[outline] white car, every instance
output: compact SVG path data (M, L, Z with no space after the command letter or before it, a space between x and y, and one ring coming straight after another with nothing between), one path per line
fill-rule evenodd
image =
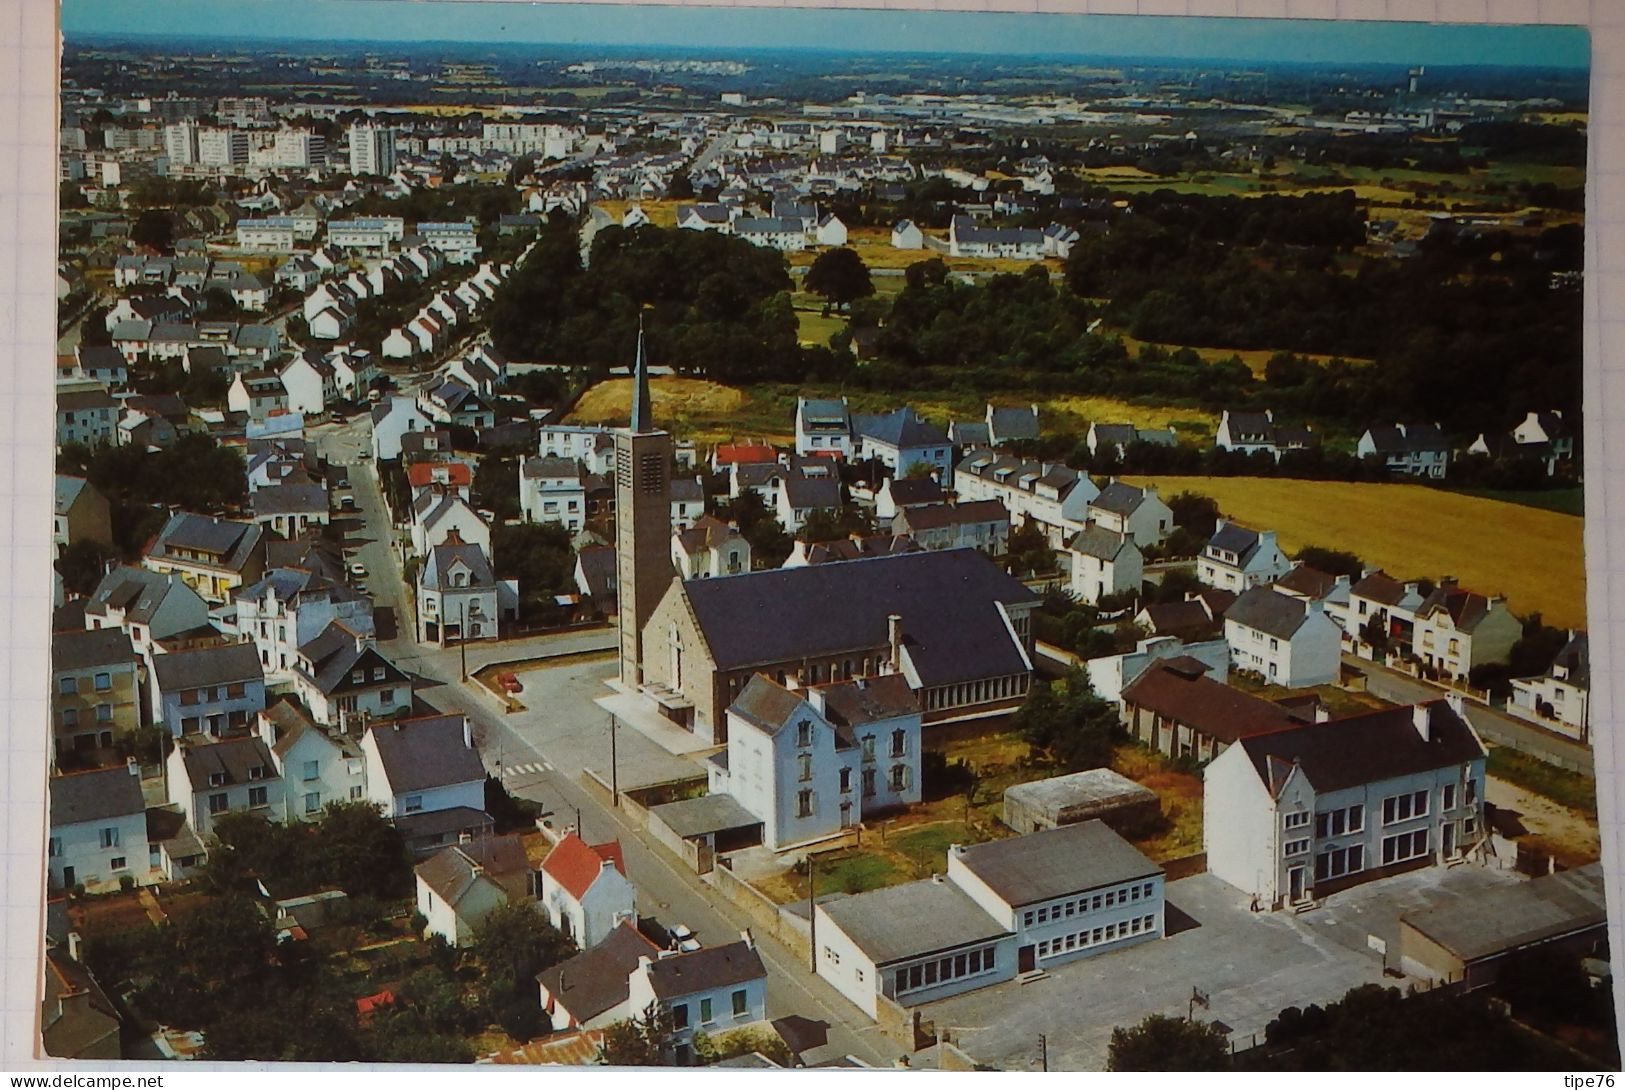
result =
M701 947L701 943L689 927L680 923L669 928L668 932L673 948L684 953L698 951Z
M358 577L363 577L367 575L368 571L365 565L359 561L350 564L348 571L351 576Z

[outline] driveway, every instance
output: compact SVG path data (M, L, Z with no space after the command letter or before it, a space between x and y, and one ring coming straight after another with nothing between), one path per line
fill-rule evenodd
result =
M1039 1034L1046 1036L1050 1070L1104 1070L1112 1027L1133 1025L1152 1012L1224 1023L1235 1046L1246 1047L1284 1007L1336 1001L1351 988L1369 982L1403 987L1408 980L1384 976L1383 958L1367 941L1374 934L1396 950L1399 917L1412 910L1472 899L1484 890L1520 880L1506 873L1466 864L1455 868L1433 867L1360 886L1330 898L1323 907L1303 914L1250 912L1246 896L1207 873L1168 884L1170 937L1068 964L1025 986L1013 981L925 1006L921 1013L977 1061L1005 1070L1037 1070ZM1192 1005L1193 989L1206 997L1206 1006Z

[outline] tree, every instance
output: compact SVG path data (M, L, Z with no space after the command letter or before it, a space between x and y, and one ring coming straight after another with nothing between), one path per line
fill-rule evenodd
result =
M1174 525L1187 530L1196 537L1204 541L1214 534L1220 512L1217 502L1210 497L1187 491L1174 495L1166 501L1171 511Z
M54 562L55 569L61 575L63 589L70 594L88 596L95 590L114 554L110 548L95 540L83 539L72 543L63 551L63 555Z
M840 309L848 306L854 301L874 294L874 288L868 268L856 251L848 247L840 247L821 253L815 260L804 277L804 285L807 290L823 296L825 300L824 315L828 315L831 303Z
M1107 1071L1212 1071L1226 1069L1229 1065L1228 1038L1215 1024L1185 1020L1160 1014L1150 1014L1133 1028L1113 1027L1109 1045Z
M531 1002L535 1004L534 977L540 971L563 960L575 952L574 943L551 925L533 905L520 902L510 902L493 909L474 929L472 952L484 968L484 979L490 996L494 998L520 994L521 988Z
M147 246L162 253L171 252L173 247L174 220L170 212L164 209L150 208L139 214L129 232L130 241L137 245Z
M1307 546L1297 552L1295 559L1307 566L1333 576L1346 575L1352 580L1360 579L1365 569L1362 559L1352 552L1315 546Z
M668 1046L673 1029L671 1015L652 1002L638 1018L618 1021L605 1028L602 1052L605 1062L612 1066L663 1066L667 1061Z
M1114 744L1121 732L1115 708L1098 697L1091 688L1086 671L1076 666L1062 680L1059 693L1054 685L1036 682L1013 718L1012 725L1029 744L1047 753L1058 764L1072 772L1109 766Z
M935 476L935 469L930 463L923 461L915 461L908 466L904 474L904 479L921 479Z

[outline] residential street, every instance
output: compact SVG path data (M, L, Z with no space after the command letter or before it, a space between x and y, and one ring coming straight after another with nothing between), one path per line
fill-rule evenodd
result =
M1590 747L1569 740L1525 721L1498 711L1469 698L1466 702L1467 718L1485 741L1526 752L1540 759L1589 777L1594 776L1594 761ZM1343 655L1344 663L1366 674L1369 691L1380 698L1396 702L1409 703L1438 698L1449 690L1351 655Z
M709 886L580 782L583 768L609 769L608 715L592 701L610 692L606 683L617 671L611 653L618 640L612 628L471 645L466 649L469 672L487 663L595 651L605 655L568 659L556 666L528 671L523 699L537 702L532 709L511 715L499 714L495 698L460 680L463 649L426 647L413 641L406 593L374 465L355 456L368 446L369 418L363 415L350 422L316 429L322 451L335 462L347 464L360 518L351 539L362 543L356 555L367 568L366 584L380 611L392 610L399 627L388 639L381 626L380 648L399 665L432 683L420 694L434 708L469 715L488 771L503 778L512 794L545 805L555 827L580 821L587 840L621 840L629 875L639 892L638 910L667 924L684 922L708 944L731 942L751 921L732 907L716 901ZM890 1066L901 1053L868 1019L772 937L753 932L758 949L770 970L767 995L769 1017L797 1014L830 1023L828 1046L808 1055L814 1061L850 1054L878 1066ZM615 742L620 764L645 782L659 770L674 774L700 769L691 760L671 755L630 727L621 727Z

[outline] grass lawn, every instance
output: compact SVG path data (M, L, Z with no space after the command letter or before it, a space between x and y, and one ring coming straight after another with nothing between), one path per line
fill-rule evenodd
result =
M1505 594L1511 609L1520 614L1540 610L1547 625L1581 628L1585 626L1585 586L1581 518L1412 484L1328 482L1259 478L1133 477L1134 483L1154 483L1165 496L1188 490L1213 497L1224 513L1251 527L1277 530L1281 546L1290 553L1308 544L1347 550L1398 578L1457 576L1464 586L1485 594Z
M1584 487L1559 489L1526 491L1462 488L1452 488L1448 490L1465 495L1501 501L1576 516L1584 516Z
M1235 349L1191 346L1193 350L1205 361L1210 363L1223 362L1235 356L1257 377L1263 377L1269 360L1279 349ZM1177 351L1182 346L1152 342L1144 342L1118 329L1103 325L1097 332L1103 336L1120 338L1131 355L1137 355L1142 344L1151 344L1169 351ZM1314 362L1324 364L1334 358L1328 355L1309 353L1294 353ZM1366 364L1372 362L1368 359L1344 357L1349 363Z
M1243 674L1232 673L1228 682L1231 686L1246 691L1263 699L1273 701L1315 694L1326 705L1334 717L1341 717L1379 710L1392 706L1389 702L1367 693L1350 691L1333 684L1297 689L1266 683Z
M1505 746L1491 746L1488 751L1486 766L1487 774L1509 782L1595 819L1597 815L1595 782L1581 775L1549 764L1529 755Z
M805 345L826 345L831 336L846 327L846 319L833 311L827 316L823 314L821 305L806 309L799 307L795 311L798 322L798 342Z

